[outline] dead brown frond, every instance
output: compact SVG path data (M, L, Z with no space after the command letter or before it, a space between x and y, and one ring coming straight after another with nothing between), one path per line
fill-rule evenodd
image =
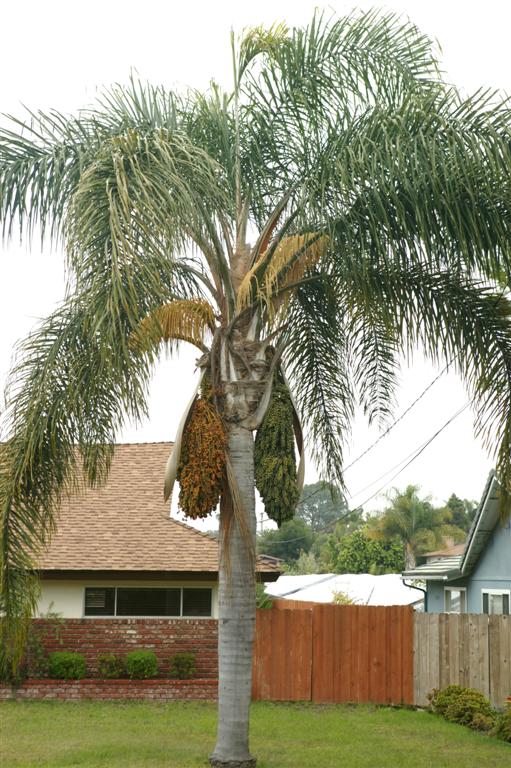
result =
M205 299L191 299L189 300L178 300L162 305L141 321L139 328L132 336L132 346L143 351L153 349L163 342L182 340L197 346L202 351L206 350L204 342L207 332L214 333L215 323L215 314L212 306Z
M274 315L282 305L284 298L286 286L292 286L299 282L304 276L306 272L316 264L325 252L329 243L329 237L316 232L312 232L300 235L295 235L283 238L276 247L271 259L260 276L261 266L267 257L266 250L244 278L240 286L237 299L239 312L256 300L262 300ZM278 291L280 299L274 300Z

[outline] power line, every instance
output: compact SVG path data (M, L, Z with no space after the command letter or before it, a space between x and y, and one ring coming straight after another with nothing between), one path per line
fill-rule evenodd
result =
M411 456L410 460L396 473L374 493L363 502L356 507L362 507L380 493L400 474L417 459L436 438L463 412L470 406L470 400L446 421L432 436L396 465L381 476L384 477L396 467L401 465L407 458ZM349 510L348 512L315 533L325 533L329 527L336 524L351 514L354 510ZM274 546L293 542L303 540L306 536L301 536L290 539L270 543L266 546ZM375 480L356 494L354 496L359 495L374 484L378 480Z
M385 430L381 433L375 441L371 444L348 465L344 469L344 473L351 468L376 446L381 440L385 438L394 427L404 419L404 418L426 394L445 373L459 355L459 353L451 358L441 371L415 399ZM303 504L323 490L323 488L318 488L313 492L299 502L297 507ZM381 478L379 478L373 482L376 482Z
M376 496L411 464L418 458L431 443L448 426L463 412L469 407L470 402L468 402L460 409L447 421L441 427L418 451L405 465L382 486L374 493L357 506L363 506L366 504Z
M351 468L376 446L382 439L386 437L391 430L404 418L435 384L444 374L448 370L450 366L459 355L459 352L457 356L452 357L440 372L417 397L379 436L376 440L347 466L344 469L344 473Z

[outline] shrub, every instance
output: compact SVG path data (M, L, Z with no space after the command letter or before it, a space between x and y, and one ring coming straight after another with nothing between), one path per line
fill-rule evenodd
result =
M98 662L99 677L106 679L115 679L124 677L126 674L126 665L124 661L120 656L113 654L105 654L100 656Z
M193 677L196 671L196 654L190 652L176 653L170 660L170 676L179 679L189 679Z
M495 718L495 713L490 703L481 692L474 689L467 688L462 690L458 697L453 697L445 712L445 716L447 720L470 726L477 730L477 723L490 722L483 729L488 730L493 726Z
M511 699L509 699L504 712L498 714L496 719L495 726L492 732L496 737L506 742L511 744Z
M130 679L149 679L157 676L158 672L158 664L156 655L153 651L145 650L138 650L126 654L125 661L127 674Z
M430 697L433 710L442 715L449 721L465 725L477 730L491 730L494 725L496 714L490 703L481 692L470 688L466 688L456 685L451 685L441 691L434 690Z
M264 584L260 583L256 583L256 607L259 609L269 609L273 607L273 601L271 597L266 593Z
M459 696L464 689L458 685L448 685L444 690L436 689L432 690L428 697L431 703L433 711L444 716L447 709L451 702Z
M81 679L85 677L86 671L86 665L84 656L79 653L57 651L53 652L48 655L48 674L50 678L69 680L74 679Z

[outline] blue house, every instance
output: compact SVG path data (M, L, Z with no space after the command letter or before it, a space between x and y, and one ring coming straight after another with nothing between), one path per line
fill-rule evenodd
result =
M425 611L430 613L455 612L498 614L509 614L511 599L511 516L502 522L499 501L499 485L494 472L490 472L483 495L468 535L462 554L437 558L402 573L403 581L420 580L426 583Z

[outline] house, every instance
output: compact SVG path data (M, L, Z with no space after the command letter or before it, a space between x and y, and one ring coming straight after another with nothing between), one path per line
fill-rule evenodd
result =
M342 594L355 604L372 606L413 605L417 608L421 608L424 596L423 591L403 584L399 574L387 574L378 576L369 574L331 574L289 575L285 574L279 577L277 581L266 587L266 592L273 597L286 600L320 603L333 603L336 594Z
M190 618L217 617L218 543L215 538L170 517L169 505L163 502L163 481L165 464L172 447L171 443L117 444L107 482L101 489L82 487L81 491L63 499L55 533L48 548L37 560L41 589L38 611L40 617L54 611L65 618L110 617L185 617ZM257 564L260 580L267 581L276 580L281 573L275 562L260 559Z
M464 554L465 542L460 544L455 544L442 549L429 552L417 555L416 560L416 564L419 565L436 561L443 558L455 556Z
M493 471L489 476L477 511L462 551L431 553L424 564L403 572L402 577L405 583L409 580L420 580L426 583L426 613L459 612L501 614L510 614L511 578L511 518L502 519L499 501L499 484Z

